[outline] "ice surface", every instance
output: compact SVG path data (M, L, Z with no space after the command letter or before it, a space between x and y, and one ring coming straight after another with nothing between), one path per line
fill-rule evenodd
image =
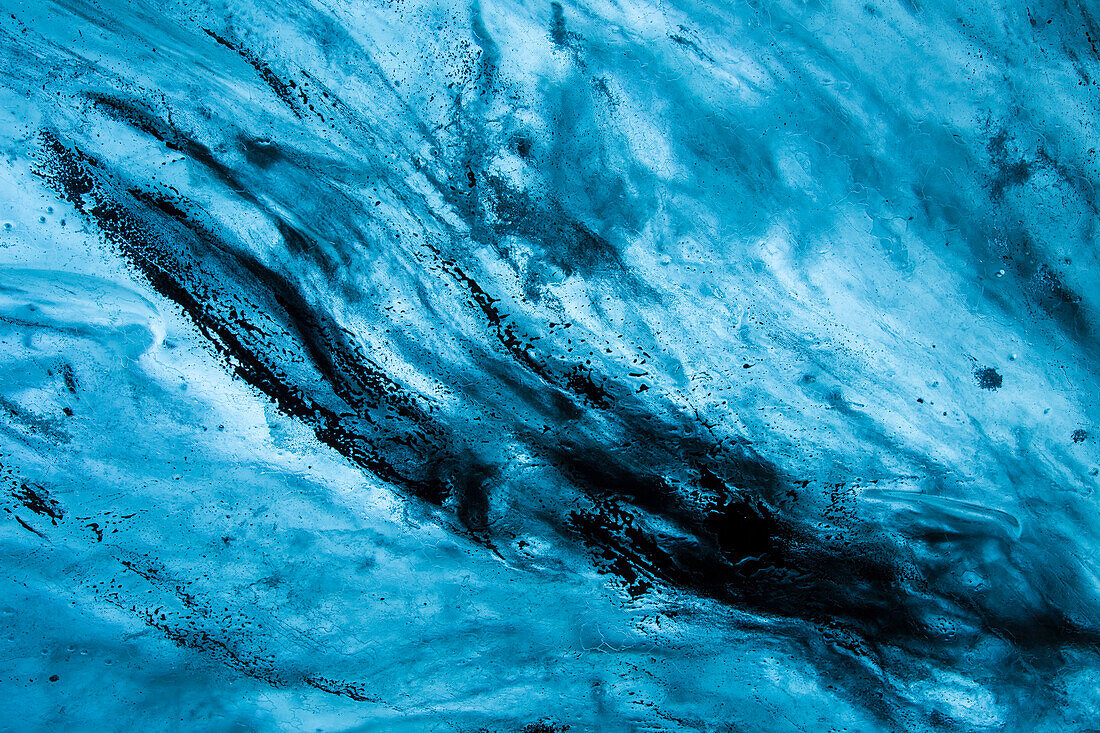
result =
M1097 245L1100 12L1090 3L645 1L4 0L0 22L0 632L2 730L739 731L1086 731L1100 726L1099 428L1100 268Z

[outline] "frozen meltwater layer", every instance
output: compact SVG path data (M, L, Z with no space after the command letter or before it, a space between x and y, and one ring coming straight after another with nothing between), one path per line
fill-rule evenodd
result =
M831 2L553 2L4 0L0 31L0 384L1 728L6 730L863 731L1088 730L1100 717L1100 584L1097 580L1100 278L1097 235L1100 15L1089 3Z

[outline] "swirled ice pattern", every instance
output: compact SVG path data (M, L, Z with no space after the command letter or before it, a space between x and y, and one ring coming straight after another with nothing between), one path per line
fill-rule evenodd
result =
M1098 232L1100 13L1092 3L931 0L471 0L4 0L0 22L0 619L4 730L657 731L1092 731L1100 719L1099 511L1100 275Z

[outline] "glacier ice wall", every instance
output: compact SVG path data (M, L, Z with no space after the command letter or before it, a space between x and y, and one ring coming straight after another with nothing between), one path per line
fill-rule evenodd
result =
M1100 717L1100 581L1097 577L1100 353L1100 259L1097 254L1100 13L1091 3L934 1L448 0L4 0L0 21L0 528L3 730L864 731L1094 730Z

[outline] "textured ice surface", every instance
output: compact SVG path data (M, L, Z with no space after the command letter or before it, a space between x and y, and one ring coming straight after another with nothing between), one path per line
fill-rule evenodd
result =
M3 0L0 49L0 688L3 730L654 731L1092 730L1100 724L1100 581L1097 577L1100 279L1097 243L1100 14L1093 3L904 0L845 2L664 1Z

